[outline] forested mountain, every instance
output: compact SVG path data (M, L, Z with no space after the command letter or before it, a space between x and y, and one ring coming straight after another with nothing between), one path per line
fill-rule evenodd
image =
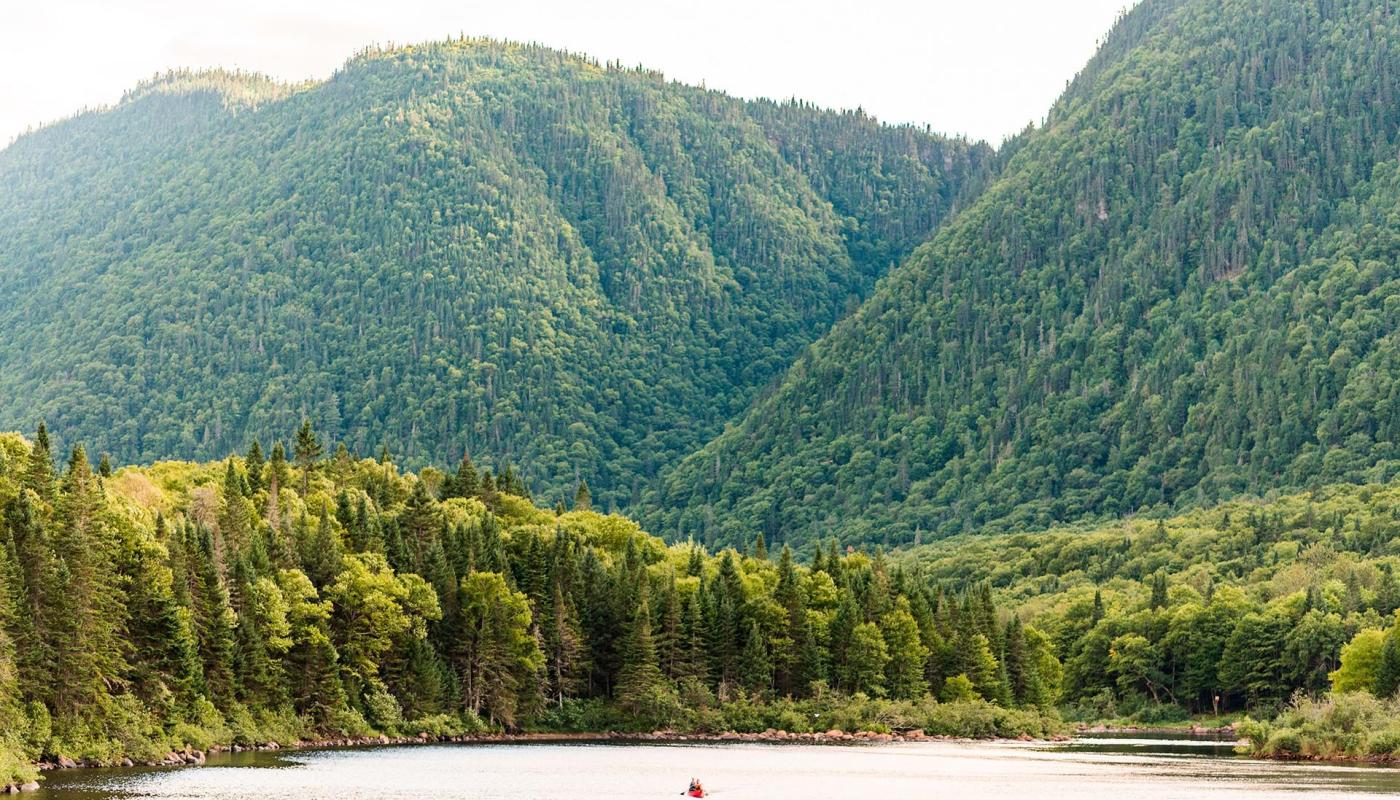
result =
M1146 0L1120 19L1095 57L1050 111L1045 125L1019 138L995 184L880 283L862 307L809 349L744 418L670 474L646 504L652 531L711 542L744 541L758 525L777 541L808 543L819 537L898 544L975 529L1036 529L1061 521L1202 503L1225 496L1335 481L1384 480L1397 472L1400 413L1396 333L1400 317L1400 140L1400 16L1382 0Z
M141 86L113 109L89 113L23 137L0 157L0 424L30 429L39 421L121 459L214 458L311 417L328 436L363 455L387 446L411 464L449 461L470 450L518 463L532 488L564 497L585 477L601 506L633 500L644 482L709 439L806 345L852 309L880 276L984 185L994 159L990 148L795 103L747 102L538 47L472 40L365 52L324 83L286 87L252 75L175 73Z

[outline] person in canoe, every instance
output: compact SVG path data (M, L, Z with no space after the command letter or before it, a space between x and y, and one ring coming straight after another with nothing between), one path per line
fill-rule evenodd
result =
M692 778L690 782L689 787L685 793L686 796L699 798L707 796L700 781L696 778Z

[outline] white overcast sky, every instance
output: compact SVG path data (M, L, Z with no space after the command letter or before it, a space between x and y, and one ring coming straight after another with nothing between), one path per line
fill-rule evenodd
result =
M257 70L286 80L326 77L364 44L412 43L462 33L534 42L662 71L671 78L744 96L799 97L827 107L862 108L888 122L909 122L996 142L1039 118L1086 60L1127 0L624 0L0 0L0 147L30 127L65 117L80 109L111 104L136 83L168 68L219 66Z

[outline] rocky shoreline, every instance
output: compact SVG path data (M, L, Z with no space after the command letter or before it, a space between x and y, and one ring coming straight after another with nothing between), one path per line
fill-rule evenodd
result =
M299 741L283 744L274 741L253 745L212 746L206 752L192 748L169 752L157 760L134 761L126 757L117 764L78 762L66 757L40 762L37 766L41 771L120 766L118 767L196 766L205 764L209 756L221 753L231 753L393 745L563 743L607 742L630 743L662 742L685 743L731 743L874 744L933 741L973 742L987 740L941 735L928 735L920 728L889 733L868 731L848 732L838 729L815 733L795 733L771 728L762 732L689 733L667 730L636 733L611 732L579 733L552 732L492 733L440 736L425 734L409 737L372 736ZM14 794L39 789L37 781L24 784L0 787L0 794ZM1055 736L1049 741L1065 741L1069 736ZM1022 736L1016 741L1038 741L1032 737Z
M1194 724L1184 727L1163 726L1109 725L1100 723L1093 725L1080 724L1075 727L1075 734L1129 733L1176 734L1198 736L1237 736L1237 723L1231 723L1217 727L1207 727Z

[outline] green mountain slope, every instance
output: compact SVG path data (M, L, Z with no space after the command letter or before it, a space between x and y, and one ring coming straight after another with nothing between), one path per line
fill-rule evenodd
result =
M1125 16L1052 110L1044 127L1023 137L995 185L882 282L861 309L812 346L743 419L678 468L648 500L652 530L725 542L747 541L755 526L796 544L827 536L895 544L982 527L1024 529L1326 481L1385 480L1400 466L1394 442L1400 420L1396 332L1400 317L1400 176L1400 20L1384 2L1146 1Z
M465 450L490 452L524 465L535 490L562 496L585 477L604 506L634 499L649 478L710 438L806 345L852 309L880 276L984 184L992 162L991 148L796 104L750 103L540 48L467 40L362 54L326 83L293 87L233 74L176 74L142 87L110 111L90 113L22 138L0 158L0 426L32 427L37 416L98 451L133 460L211 457L294 427L302 416L361 454L386 446L410 463L454 461Z

